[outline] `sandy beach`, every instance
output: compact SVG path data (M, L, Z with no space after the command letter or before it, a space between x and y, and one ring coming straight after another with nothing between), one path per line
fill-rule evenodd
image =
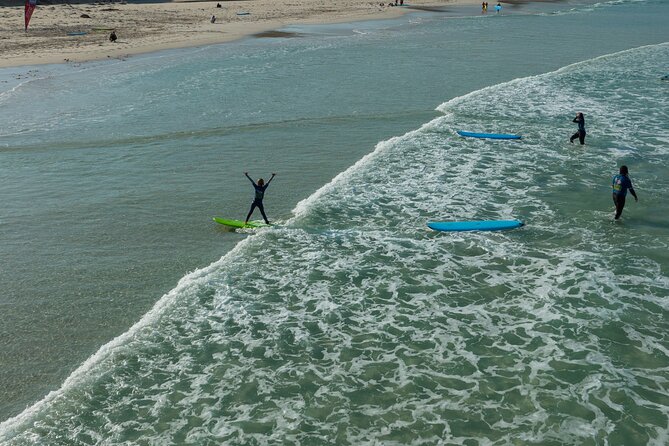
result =
M247 0L215 1L183 1L151 3L113 2L73 2L54 4L39 4L33 14L28 30L24 32L24 7L15 1L0 1L0 67L53 63L78 62L111 58L118 58L165 49L197 46L231 41L246 36L269 32L290 24L325 23L390 18L417 9L459 4L477 4L479 0L412 0L410 6L394 7L387 1L344 0L332 3L315 0L290 0L284 3L271 0ZM116 42L110 42L109 36L113 29L118 37ZM212 15L216 20L212 24Z

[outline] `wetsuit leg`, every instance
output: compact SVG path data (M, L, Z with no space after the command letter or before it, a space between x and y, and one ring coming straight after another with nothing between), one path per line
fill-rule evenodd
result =
M578 133L578 137L581 145L585 145L584 144L586 133L583 131L579 131Z
M254 201L251 206L250 210L246 218L245 223L248 223L248 221L250 218L253 212L257 205L258 204Z
M623 211L623 209L625 205L626 197L622 195L619 195L614 193L613 196L613 200L616 207L616 211L615 218L616 220L619 219Z
M262 203L262 202L256 204L261 213L266 224L270 224L268 220L264 211L264 207Z
M570 137L570 143L574 143L573 142L575 139L580 137L580 132L577 131L577 132Z

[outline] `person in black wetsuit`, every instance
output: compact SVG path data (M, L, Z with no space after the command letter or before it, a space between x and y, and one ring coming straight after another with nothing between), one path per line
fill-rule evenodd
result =
M583 113L579 112L572 121L578 124L578 131L570 137L570 143L573 143L574 139L578 138L581 145L584 145L585 137L586 136L585 123Z
M638 198L636 193L629 178L628 166L624 165L620 167L619 174L614 176L612 182L612 193L613 201L616 207L615 220L619 219L625 206L626 196L628 190L638 203Z
M268 220L264 211L263 200L265 191L276 174L273 172L271 177L266 184L262 178L258 179L257 184L248 174L248 172L244 172L245 176L251 181L255 189L255 197L245 221L246 225L256 207L259 209L266 224L271 224Z

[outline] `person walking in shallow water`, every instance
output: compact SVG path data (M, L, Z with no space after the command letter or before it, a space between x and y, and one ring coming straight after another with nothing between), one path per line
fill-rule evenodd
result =
M579 112L573 120L573 122L578 124L578 128L577 132L573 134L570 138L570 144L577 138L578 138L581 145L584 145L585 138L586 134L584 117L583 113Z
M248 174L248 172L244 172L245 175L253 185L255 190L255 197L245 221L247 225L249 220L256 207L260 210L262 216L266 224L270 224L269 220L268 220L264 211L263 200L265 191L276 174L272 173L271 177L266 184L262 178L258 179L257 184Z
M628 176L628 167L624 165L620 167L619 174L614 176L612 182L612 196L616 209L615 220L618 220L622 214L626 199L626 195L628 190L638 203L638 198L633 188L632 183Z

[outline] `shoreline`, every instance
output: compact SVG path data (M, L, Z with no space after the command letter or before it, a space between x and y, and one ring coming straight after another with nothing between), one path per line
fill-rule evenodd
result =
M402 7L389 6L389 2L346 0L333 5L313 0L294 0L279 7L271 0L177 1L157 3L129 3L125 2L69 3L37 6L26 33L23 26L23 6L4 6L0 11L0 68L50 64L77 63L110 59L122 59L136 55L171 49L196 47L230 42L255 35L259 37L286 37L282 34L273 32L290 25L311 24L327 24L396 18L409 12L433 10L450 6L480 6L479 0L414 0ZM113 29L118 36L117 42L110 42L109 35ZM210 22L212 15L216 17L215 23Z

